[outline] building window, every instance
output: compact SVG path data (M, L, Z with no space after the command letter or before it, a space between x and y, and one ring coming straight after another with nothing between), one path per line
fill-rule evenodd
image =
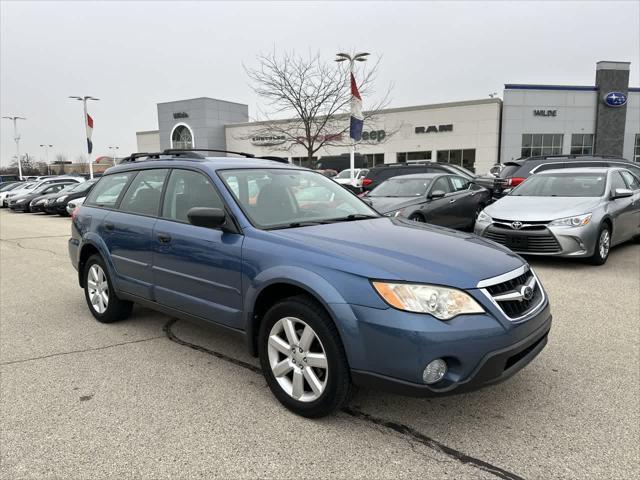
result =
M380 164L384 164L384 154L382 153L378 153L374 154L365 154L363 155L364 159L364 163L363 167L366 168L370 168L375 167L375 166Z
M557 155L562 154L563 134L522 134L522 140L521 157L524 158L535 156L548 155Z
M594 135L592 134L572 134L571 141L571 147L570 154L577 155L590 155L593 153Z
M432 156L432 151L419 151L417 152L400 152L396 154L398 163L405 163L408 161L427 160L431 160Z
M463 150L439 150L437 153L437 162L442 163L448 163L461 166L475 173L475 149L465 149Z
M635 135L634 154L633 158L634 162L640 162L640 133Z
M179 124L180 125L175 126L173 131L171 137L172 148L179 149L189 149L194 148L193 141L193 136L191 131L188 126Z
M296 165L299 166L307 168L314 168L315 165L319 157L313 156L310 162L308 157L293 157L291 158L291 162Z

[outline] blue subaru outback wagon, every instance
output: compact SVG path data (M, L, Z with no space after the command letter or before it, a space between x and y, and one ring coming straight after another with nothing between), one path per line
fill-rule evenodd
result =
M328 414L346 402L355 384L420 396L436 396L466 391L504 380L526 366L545 346L552 321L548 299L536 274L522 258L499 245L476 236L397 218L382 217L346 189L319 173L273 160L231 157L206 157L188 152L169 152L135 157L111 169L99 180L73 218L69 252L92 315L106 324L129 316L133 302L187 320L203 321L225 327L245 337L250 352L259 357L266 381L278 400L295 413L312 418Z

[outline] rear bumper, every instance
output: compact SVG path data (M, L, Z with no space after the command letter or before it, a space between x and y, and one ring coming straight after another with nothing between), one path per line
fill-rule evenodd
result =
M546 308L544 312L548 317L538 329L523 339L507 347L492 351L486 354L472 373L465 379L449 385L444 389L439 389L429 385L418 384L395 378L375 373L358 370L351 370L352 381L359 386L410 396L423 397L446 396L471 391L507 380L527 365L543 350L547 343L552 321L551 316Z

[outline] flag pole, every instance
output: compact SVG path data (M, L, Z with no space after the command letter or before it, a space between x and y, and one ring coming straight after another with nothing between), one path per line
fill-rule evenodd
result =
M355 139L351 138L350 161L350 185L353 185L354 181L355 159ZM354 70L355 72L354 63L354 59L350 59L350 70L349 87L351 84L351 76L355 77L354 76Z
M86 136L87 138L87 147L88 155L89 169L90 179L94 179L91 157L91 153L89 150L89 145L88 141L89 137L88 130L88 116L87 107L86 102L87 104L87 100L86 96L83 100L84 120L85 130L87 134Z

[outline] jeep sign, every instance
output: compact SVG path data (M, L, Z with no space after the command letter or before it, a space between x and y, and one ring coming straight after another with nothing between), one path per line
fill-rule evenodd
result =
M364 131L362 134L362 140L365 141L381 141L386 137L386 133L385 130L379 130L377 131L369 131L371 132Z

